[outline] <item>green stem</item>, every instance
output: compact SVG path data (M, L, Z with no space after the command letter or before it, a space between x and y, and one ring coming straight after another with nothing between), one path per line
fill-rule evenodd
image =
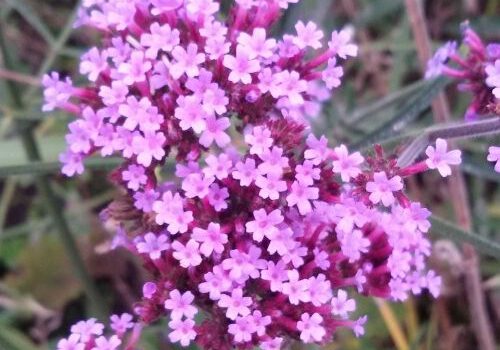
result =
M101 318L106 317L106 305L92 279L87 271L83 260L78 249L76 241L71 232L68 224L64 217L55 194L51 186L49 177L45 176L36 176L35 178L37 187L46 204L46 208L52 219L67 253L76 275L81 282L89 299L92 311L92 313ZM18 120L16 125L22 140L23 145L29 161L40 162L41 158L40 152L32 131L34 124L25 120ZM4 35L3 24L0 22L0 46L5 65L7 69L12 69L14 65L6 46ZM10 80L7 84L7 89L16 108L22 109L24 106L18 86Z

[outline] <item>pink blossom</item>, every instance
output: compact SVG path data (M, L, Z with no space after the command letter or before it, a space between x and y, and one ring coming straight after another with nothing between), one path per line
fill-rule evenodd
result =
M219 224L211 222L208 225L207 229L203 229L198 227L194 228L192 236L193 239L201 243L200 252L204 255L208 257L214 252L221 254L224 250L224 245L228 242L228 238L226 234L222 232Z
M234 320L240 315L242 316L246 316L250 315L250 310L249 306L252 305L252 298L243 296L243 291L241 288L237 288L232 291L230 296L226 294L222 294L218 302L219 306L226 309L226 315L229 319Z
M227 111L227 107L230 99L226 96L225 91L217 87L209 87L203 94L203 110L210 115L216 114L221 115L225 114Z
M297 328L300 332L300 338L304 343L320 342L326 334L325 328L322 326L323 318L320 314L316 313L312 315L308 313L303 313L301 316L301 320L297 322Z
M237 40L238 44L245 49L248 54L248 59L253 59L257 57L268 58L272 57L274 49L275 49L277 44L275 39L266 39L266 30L263 28L254 28L252 35L250 35L244 32L240 33Z
M205 177L209 178L214 177L220 180L223 180L228 177L230 172L232 168L232 162L228 155L223 153L218 156L210 155L206 158L207 167L203 170Z
M262 350L281 350L283 341L283 338L279 337L277 337L269 340L267 340L261 343L260 346Z
M67 77L63 80L60 79L59 73L55 72L51 72L50 74L45 74L42 79L42 84L44 88L44 100L45 102L41 109L45 112L51 111L58 107L63 107L68 101L71 97L73 93L73 88L71 79Z
M228 276L225 273L223 269L219 266L214 266L213 272L209 272L204 275L205 282L199 284L199 291L202 293L209 293L209 298L215 301L220 299L222 293L229 291L231 289L232 283Z
M310 301L314 306L319 307L326 304L331 300L332 296L332 288L330 280L326 280L326 276L324 274L320 274L316 276L312 276L308 279L309 287L309 295Z
M252 320L250 321L254 324L255 330L255 331L259 337L264 335L266 331L266 327L272 323L271 317L267 315L265 317L260 310L256 310L251 314Z
M492 92L494 96L498 99L500 99L500 59L496 59L494 63L495 64L489 64L485 67L485 71L487 75L487 77L485 81L487 85L494 88Z
M500 173L500 147L495 146L491 146L490 148L489 146L489 153L487 157L487 160L491 162L496 162L495 167L495 171Z
M133 316L132 315L127 313L124 313L120 315L112 315L110 318L111 323L110 327L118 334L123 334L129 329L133 328L135 324L135 323L131 321L133 320Z
M127 183L127 187L132 190L136 191L143 185L147 183L147 178L144 167L132 164L126 169L122 173L122 179Z
M121 81L113 81L109 87L105 85L101 86L99 91L99 95L102 99L104 104L108 106L114 106L119 105L125 102L128 94L129 94L129 90L126 84Z
M168 237L163 234L158 235L158 236L151 232L149 232L144 235L143 239L138 240L136 244L137 249L139 253L143 253L148 254L151 259L156 260L160 258L162 252L170 248L170 245L168 241Z
M276 80L275 84L271 87L270 91L273 97L277 98L282 97L287 97L291 104L295 106L304 105L304 98L302 94L307 91L308 85L306 81L301 78L299 73L295 71L290 71L286 70L276 74L274 77Z
M284 192L287 188L286 182L281 180L281 176L272 173L266 176L258 175L256 179L255 183L260 189L259 194L262 198L266 199L268 198L272 200L276 200L280 197L280 192Z
M297 3L300 1L298 0L277 0L279 6L284 9L287 9L289 4L293 3Z
M402 180L400 176L395 176L390 179L387 178L387 174L383 171L374 173L373 177L373 181L368 182L366 186L366 190L370 193L369 198L372 203L376 204L382 202L384 206L389 206L393 204L395 199L393 193L399 191L403 188L403 184Z
M291 249L293 249L295 245L295 241L293 239L293 231L289 227L285 227L277 230L273 230L267 233L267 237L270 241L267 250L270 255L276 253L282 256L290 253Z
M206 120L205 122L206 114L202 110L201 102L200 98L196 95L191 95L189 96L180 96L177 100L178 107L175 110L175 117L180 120L179 124L182 130L186 130L191 129L198 134L203 132L206 128Z
M181 46L177 46L173 49L171 53L175 60L175 63L171 64L169 68L170 74L174 79L178 79L184 74L191 78L199 75L199 65L205 62L205 55L198 52L198 47L195 43L191 43L187 45L187 49Z
M152 67L152 65L150 61L145 60L144 53L141 51L133 51L130 57L129 61L124 62L120 64L118 68L118 72L122 74L122 81L127 85L132 85L135 83L145 82L146 78L146 73L150 71Z
M86 344L78 342L80 341L80 335L78 334L71 334L68 338L64 338L58 341L57 346L57 350L85 350L85 345Z
M307 139L306 142L309 149L306 149L304 156L306 159L312 161L314 165L319 165L322 161L326 160L330 153L330 149L328 147L328 140L322 135L319 140L312 134L310 134Z
M351 43L352 36L353 32L349 29L344 29L340 31L335 31L332 33L331 40L328 44L330 49L335 54L341 58L346 59L348 55L353 57L357 56L358 50L357 45Z
M281 259L276 263L269 261L267 263L267 268L261 271L261 277L262 279L270 282L270 290L273 292L281 292L284 282L288 281L288 276L285 263Z
M271 137L271 133L269 129L265 127L261 126L257 126L253 128L251 133L245 133L245 142L251 146L250 150L250 154L260 155L264 153L264 151L269 149L273 144L273 140Z
M173 241L172 246L174 251L173 256L179 262L182 267L187 268L191 266L197 266L201 264L202 260L199 249L200 247L199 243L192 239L190 239L185 245L177 240Z
M190 342L196 338L196 331L194 330L195 322L191 319L179 320L181 319L175 319L170 321L168 325L172 330L168 335L171 342L175 343L180 341L181 346L186 347L190 344Z
M244 187L248 187L255 179L257 175L256 169L256 165L255 160L251 158L247 158L244 163L240 162L236 163L235 168L231 174L234 179L239 180L240 185Z
M332 308L332 312L335 316L339 316L343 318L347 318L349 313L356 311L356 301L353 299L348 299L348 295L345 290L339 289L337 293L337 296L332 298L331 302Z
M105 52L101 52L95 47L89 51L82 56L80 66L80 73L86 75L90 81L95 82L98 78L101 72L107 69L108 66L107 61L107 56Z
M252 78L251 74L260 71L260 66L259 61L251 58L251 54L242 46L238 44L236 51L236 56L228 55L224 55L223 65L231 71L228 78L230 82L236 83L240 82L244 84L249 84L252 82Z
M283 222L284 218L279 210L275 210L267 214L265 209L260 209L253 212L255 220L247 222L245 226L247 232L253 234L253 239L258 242L261 242L264 236L271 237L274 231L278 231L277 225Z
M161 161L165 155L165 151L163 148L166 138L164 134L160 132L155 133L155 132L148 133L143 136L138 135L134 137L132 143L134 150L134 152L137 156L137 162L142 165L146 167L150 166L153 160Z
M298 181L294 181L291 187L291 192L286 198L289 207L296 205L301 215L305 215L311 212L312 206L310 200L315 200L319 198L319 192L318 188L308 186Z
M265 175L271 175L269 174L277 175L281 175L284 168L288 167L289 163L289 159L285 156L283 156L283 149L274 145L272 148L263 150L263 151L259 156L263 162L258 166L258 170L260 174Z
M71 327L71 333L76 334L80 336L80 342L86 343L91 337L103 335L104 325L98 322L94 317L90 319L85 321L80 321Z
M306 25L301 21L298 21L295 27L297 32L297 36L294 40L294 44L301 49L304 49L309 46L314 49L318 49L322 47L321 39L324 37L324 33L320 30L318 30L317 25L313 22L309 21Z
M294 269L287 272L288 282L283 283L282 288L282 293L288 296L289 300L292 305L297 305L301 302L310 302L309 285L309 281L305 279L300 279L298 271Z
M339 234L339 239L340 241L342 254L349 258L349 262L354 262L360 259L362 253L367 253L370 246L370 240L364 237L362 230L354 230L350 233L343 233Z
M134 197L134 206L138 209L142 210L143 212L148 213L152 211L153 209L154 202L158 199L158 193L154 190L145 190L144 192L140 191L136 192L133 197Z
M181 294L179 290L175 289L170 292L169 297L164 303L164 308L171 311L170 315L171 319L176 320L180 320L184 316L189 319L193 319L198 311L196 307L192 305L194 299L194 295L189 291Z
M179 37L180 33L177 29L173 29L167 24L161 25L155 22L150 27L150 33L143 33L140 39L141 45L147 48L145 54L146 58L155 59L160 51L166 52L170 52L173 48L179 44Z
M320 168L315 168L313 162L307 160L302 164L298 164L295 168L295 176L296 180L300 183L308 186L313 185L315 180L320 180Z
M182 188L185 192L185 196L188 198L204 198L209 193L209 189L210 185L214 182L214 177L208 177L198 173L194 173L189 175L183 180L182 184Z
M332 169L334 173L337 173L341 175L342 181L347 182L352 178L353 179L357 177L361 172L359 165L363 163L364 159L359 152L356 152L350 155L349 155L347 147L345 145L341 145L341 146L334 148L334 154L337 159L332 162L333 167Z
M230 324L228 328L228 332L233 335L234 341L237 343L249 342L252 338L252 334L256 333L256 328L252 316L246 316L240 317L235 318L235 323Z
M326 69L322 72L322 78L326 85L328 89L333 89L339 87L341 84L341 79L344 74L343 68L340 66L336 66L337 62L335 58L331 58L328 62Z
M451 170L450 165L457 165L461 163L461 151L457 150L447 151L447 143L444 139L438 138L436 141L436 147L428 146L426 150L426 155L429 157L426 161L427 166L431 169L437 169L442 177L446 177L451 175Z
M62 171L63 174L69 177L73 176L76 174L82 174L84 170L83 159L83 155L79 153L74 153L69 150L59 155L59 161L63 164Z
M95 339L95 346L91 348L93 349L91 350L116 350L122 343L122 342L118 337L117 335L113 335L109 338L107 338L103 336L101 336Z
M215 183L209 187L209 191L207 196L209 204L213 207L216 212L222 211L228 208L228 204L226 201L229 197L229 193L227 187L221 187Z
M367 321L368 317L366 315L361 317L356 320L353 326L353 330L355 334L356 337L359 337L365 334L364 326Z

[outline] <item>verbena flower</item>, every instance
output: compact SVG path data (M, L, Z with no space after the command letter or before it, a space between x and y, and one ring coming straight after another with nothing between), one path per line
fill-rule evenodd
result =
M333 32L328 43L314 22L297 22L296 33L278 38L269 37L270 29L278 19L281 11L299 0L236 0L224 23L218 13L220 3L210 0L96 0L83 3L78 23L103 31L102 44L83 55L80 70L91 82L86 87L74 87L69 79L52 72L44 78L46 104L43 109L63 108L78 117L69 127L67 151L62 155L63 173L69 176L83 173L83 160L95 154L123 157L123 164L111 173L110 180L126 194L106 209L102 217L118 226L113 246L122 246L141 258L152 279L143 285L143 297L134 309L137 324L127 315L111 317L111 333L104 332L104 326L93 319L76 323L69 337L60 341L58 349L133 349L142 326L169 315L168 339L186 347L194 341L205 349L246 349L258 346L265 350L280 349L292 339L321 344L331 341L337 328L346 327L362 337L367 317L356 315L355 293L399 301L427 289L436 297L441 279L423 263L430 254L428 210L409 200L403 192L403 177L432 168L448 174L448 164L455 164L456 157L439 144L430 151L429 165L424 161L402 169L377 146L372 158L349 152L343 144L331 149L328 138L311 134L310 118L318 114L320 103L329 97L324 93L341 85L344 59L356 56L359 48L351 41L353 32L348 28ZM176 172L170 183L161 181L158 170L168 162L176 161Z

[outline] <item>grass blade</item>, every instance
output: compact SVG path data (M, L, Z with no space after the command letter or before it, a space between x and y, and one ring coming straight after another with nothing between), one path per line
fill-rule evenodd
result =
M477 250L496 259L500 259L500 243L491 240L491 239L463 229L458 227L452 223L448 221L433 215L430 219L432 226L432 232L439 236L444 237L459 243L468 243L476 247Z
M365 147L370 144L374 144L399 132L411 122L417 118L420 114L422 112L430 106L434 97L449 83L449 80L441 77L428 83L426 88L407 103L402 106L390 119L377 129L367 135L360 141L351 146L352 149L359 149Z

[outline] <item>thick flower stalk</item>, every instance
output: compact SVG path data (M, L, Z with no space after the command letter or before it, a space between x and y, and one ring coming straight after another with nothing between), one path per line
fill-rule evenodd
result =
M141 325L169 316L168 339L185 347L194 341L205 349L281 349L292 339L321 344L331 341L338 327L348 327L361 337L367 317L356 313L355 293L400 301L426 290L436 297L439 293L441 278L425 267L430 252L428 210L407 198L403 191L405 177L435 168L444 176L450 175L450 165L460 164L460 151L448 151L446 142L440 139L426 150L428 158L405 168L398 167L394 156L387 157L379 146L371 157L349 152L346 146L329 147L327 138L312 135L309 125L329 91L340 86L343 70L339 63L358 54L348 29L333 32L328 41L314 23L297 22L296 32L278 39L268 36L281 11L299 0L237 0L224 23L219 18L219 3L211 0L84 0L79 23L102 31L102 45L91 49L82 57L80 71L91 83L80 88L55 73L45 76L45 111L60 107L78 117L69 126L67 151L61 156L64 174L72 176L83 172L83 160L90 155L121 156L125 161L109 177L123 192L101 215L106 224L117 228L112 247L123 246L141 258L152 279L143 286L143 297L134 310ZM98 331L76 332L59 343L59 350L80 349L134 349L124 332L105 338L100 324ZM161 181L161 167L175 158L177 171L171 181Z

